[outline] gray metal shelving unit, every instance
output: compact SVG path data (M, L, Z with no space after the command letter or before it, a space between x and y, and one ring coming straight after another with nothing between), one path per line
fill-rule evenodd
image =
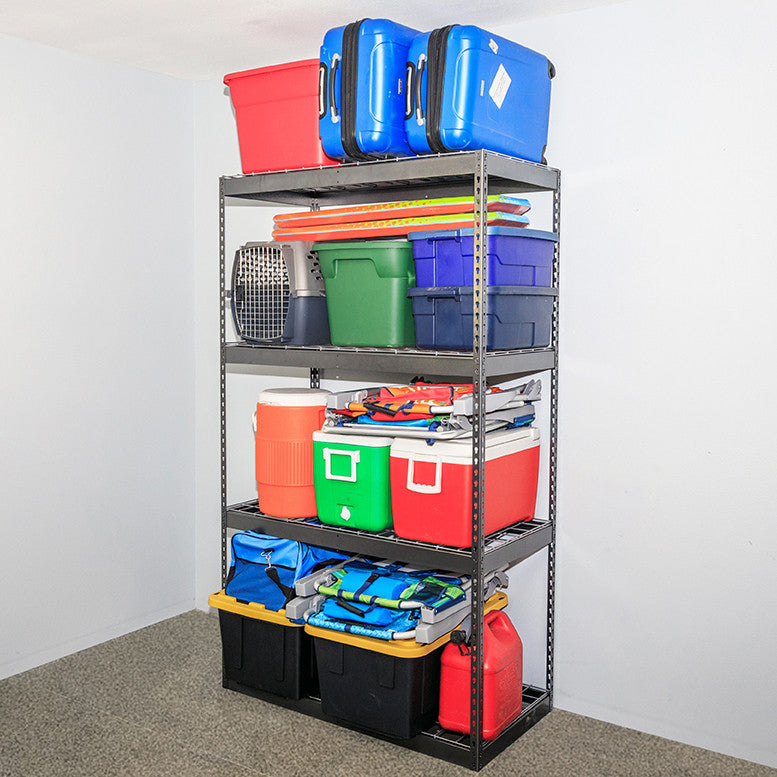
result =
M227 576L227 530L255 530L350 552L385 557L473 575L472 622L478 626L473 630L471 688L471 731L481 731L483 680L483 574L497 567L516 563L546 547L548 558L547 578L546 681L544 689L524 685L522 715L493 741L447 731L436 725L410 740L392 742L478 770L550 711L553 701L553 662L558 379L558 297L555 303L550 348L486 352L487 265L485 261L487 197L489 193L553 192L552 231L560 232L560 171L487 151L474 151L421 157L349 164L340 166L220 178L221 391L222 576ZM226 372L229 365L309 367L311 386L318 386L322 375L360 374L365 378L382 375L471 378L475 391L473 450L472 548L464 550L398 538L390 531L374 533L325 526L316 520L285 520L261 514L255 501L227 505ZM352 348L329 346L291 347L226 342L226 258L225 209L229 202L291 204L315 209L325 205L475 194L473 350L469 352L429 351L416 349ZM550 414L548 519L520 523L485 538L481 530L484 501L482 474L485 450L483 394L488 377L514 377L550 370ZM323 717L318 699L289 700L253 691L229 682L227 686L315 717ZM559 287L559 244L555 246L553 285Z

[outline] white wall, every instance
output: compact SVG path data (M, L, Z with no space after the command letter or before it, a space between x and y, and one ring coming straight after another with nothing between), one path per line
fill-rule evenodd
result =
M194 513L193 276L193 86L188 83L0 35L0 252L3 258L0 297L2 433L0 437L0 590L0 678L192 608L194 597Z
M774 403L777 269L770 238L777 153L774 145L777 7L770 2L636 1L494 30L550 55L556 65L548 158L563 170L563 229L557 670L557 706L631 727L777 766L774 647L777 642L777 533L773 493L777 409Z
M774 650L777 638L777 536L770 486L777 461L773 444L777 407L772 399L777 269L768 237L776 150L772 138L777 111L771 96L777 61L772 39L777 10L769 0L745 0L734 8L720 0L637 0L492 30L549 54L556 65L548 159L564 171L558 593L556 653L558 707L776 766ZM229 105L217 81L197 85L198 229L206 231L208 257L198 244L198 319L213 316L217 248L216 177L240 169ZM198 337L198 449L203 471L198 473L198 604L218 581L218 509L217 342L214 328L203 323ZM522 574L526 599L543 592L542 566L535 558ZM252 400L245 375L231 377L246 408ZM250 486L250 468L238 475L247 493Z

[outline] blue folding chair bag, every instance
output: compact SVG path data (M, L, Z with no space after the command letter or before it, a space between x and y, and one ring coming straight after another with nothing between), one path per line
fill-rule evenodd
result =
M373 563L363 560L351 560L342 569L334 570L334 582L330 585L321 586L318 592L341 600L345 599L397 609L417 607L419 603L442 610L464 597L464 592L459 588L462 578L436 574L431 570L405 569L399 561L392 564Z
M338 563L348 557L335 551L254 532L240 532L232 536L232 563L225 588L226 594L242 601L260 603L269 610L280 611L295 596L294 585L297 580L319 569Z
M353 623L365 626L375 626L384 628L391 625L401 617L403 621L412 614L411 620L418 620L418 611L398 611L372 605L368 605L328 598L322 607L322 611L326 618L338 620L348 623Z

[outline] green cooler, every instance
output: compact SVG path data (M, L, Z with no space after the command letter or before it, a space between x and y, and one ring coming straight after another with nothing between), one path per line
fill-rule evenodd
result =
M316 242L311 249L317 252L325 284L331 339L332 345L392 347L415 346L415 335L411 301L407 296L408 288L415 287L415 270L411 244L408 240Z
M318 431L313 433L314 463L313 469L316 505L319 520L323 523L338 526L346 526L369 531L381 531L392 526L390 487L390 456L391 438L333 433Z

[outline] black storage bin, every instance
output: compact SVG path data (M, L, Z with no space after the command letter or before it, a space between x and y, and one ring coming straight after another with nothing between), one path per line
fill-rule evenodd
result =
M306 631L316 634L314 640L319 679L322 712L348 725L395 738L409 739L436 722L439 706L440 660L444 644L420 645L413 642L411 650L401 643L384 642L384 649L397 651L393 655L356 646L383 641L307 626Z
M318 684L312 637L306 634L303 627L287 620L282 612L268 611L256 603L245 604L220 592L209 597L209 605L218 608L221 633L225 678L226 684L233 682L250 689L269 692L290 699L298 699L311 695L318 695Z

